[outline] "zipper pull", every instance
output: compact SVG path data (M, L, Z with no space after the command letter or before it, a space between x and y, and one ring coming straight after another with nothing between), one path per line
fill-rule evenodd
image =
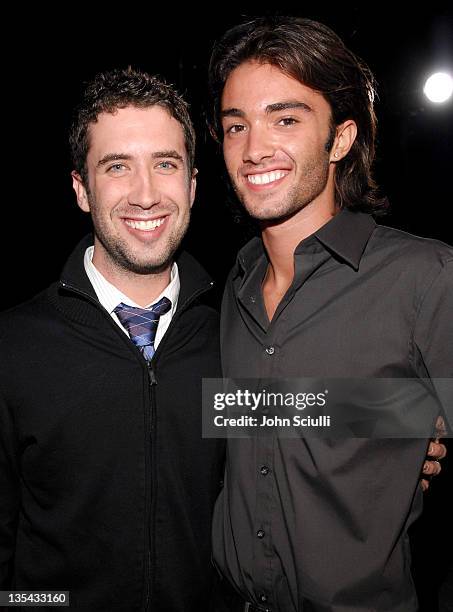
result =
M154 369L151 361L149 361L148 364L148 374L151 387L152 386L157 384L157 380L156 378Z

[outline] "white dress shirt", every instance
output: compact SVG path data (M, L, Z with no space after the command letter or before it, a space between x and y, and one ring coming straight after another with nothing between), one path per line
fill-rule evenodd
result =
M94 265L92 261L94 247L92 246L87 248L84 258L84 264L85 270L101 305L106 309L117 324L124 332L129 337L128 333L119 320L117 316L113 311L121 302L133 307L143 308L128 297L108 281L105 278ZM172 263L170 283L158 297L151 303L144 308L149 308L165 296L171 301L171 309L166 313L161 315L159 321L153 347L157 348L169 326L172 318L176 310L180 287L179 271L176 263Z

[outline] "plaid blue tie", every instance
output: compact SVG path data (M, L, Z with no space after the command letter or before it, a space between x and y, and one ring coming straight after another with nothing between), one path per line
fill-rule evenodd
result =
M154 343L155 338L160 316L170 310L171 306L171 301L164 296L161 300L148 309L143 309L120 303L114 310L120 321L129 333L131 339L140 350L147 361L151 360L155 352Z

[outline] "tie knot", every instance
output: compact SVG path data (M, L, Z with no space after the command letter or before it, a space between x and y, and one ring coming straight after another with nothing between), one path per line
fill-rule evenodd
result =
M171 302L168 298L164 297L148 309L139 308L120 303L114 310L121 323L128 332L131 339L137 347L139 347L147 360L151 359L154 353L154 342L160 316L169 311L171 307Z

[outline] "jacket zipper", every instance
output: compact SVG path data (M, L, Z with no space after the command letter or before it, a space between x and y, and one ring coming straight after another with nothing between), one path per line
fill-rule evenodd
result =
M156 409L155 388L158 383L155 368L156 362L160 354L171 329L176 323L182 314L187 308L191 304L201 295L206 292L212 287L212 282L210 285L199 290L190 296L177 310L171 321L170 325L155 352L151 361L147 363L149 384L150 412L150 446L151 464L150 468L151 474L151 495L149 529L149 539L148 560L149 564L148 585L145 610L150 610L149 606L154 592L154 584L156 572L155 564L156 558L155 541L156 543L155 528L156 492L157 474L157 470L155 450L156 446L155 442L156 424Z
M147 585L147 597L145 610L148 610L152 594L155 592L155 577L156 573L155 562L155 536L154 529L156 506L156 485L157 483L155 430L156 410L155 387L157 382L152 361L148 361L147 365L149 385L150 432L149 430L150 454L150 471L151 481L149 485L150 488L149 519L147 523L148 527L148 562Z

